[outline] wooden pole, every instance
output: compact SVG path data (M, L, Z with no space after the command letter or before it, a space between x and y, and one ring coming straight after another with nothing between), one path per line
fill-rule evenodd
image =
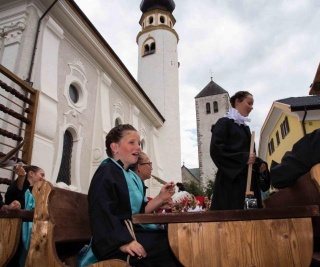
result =
M247 181L246 192L246 196L251 195L254 193L252 192L251 191L251 184L252 172L252 168L253 164L249 164L248 167ZM251 136L250 153L253 153L254 151L254 145L255 133L253 130Z

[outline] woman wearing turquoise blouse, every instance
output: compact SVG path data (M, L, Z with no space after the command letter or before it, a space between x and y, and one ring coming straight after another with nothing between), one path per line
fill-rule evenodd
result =
M81 267L98 261L112 259L120 259L126 261L128 254L131 266L150 266L154 267L161 266L169 267L177 266L181 266L170 249L166 231L153 224L149 225L133 225L136 241L130 233L125 223L125 220L130 220L133 214L142 213L150 213L156 210L174 194L175 184L172 182L165 184L161 189L159 194L149 202L145 196L141 179L129 168L132 164L136 163L140 152L140 136L133 126L125 124L112 128L106 137L106 150L109 157L101 163L94 175L91 182L88 194L89 214L91 229L93 235L89 250L80 263Z

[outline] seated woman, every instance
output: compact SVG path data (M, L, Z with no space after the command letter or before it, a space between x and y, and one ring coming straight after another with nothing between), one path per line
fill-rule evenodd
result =
M5 195L5 202L7 205L13 201L18 200L21 204L21 208L24 209L25 207L25 202L26 196L28 199L29 193L31 196L32 187L36 182L41 180L45 180L45 174L44 170L39 167L31 165L27 166L23 166L22 164L19 164L14 172L18 175L18 178L9 186Z
M32 188L36 182L40 181L45 180L45 174L44 170L39 167L31 165L27 166L23 166L22 164L19 164L14 172L18 175L18 178L9 186L5 195L5 202L10 203L15 200L18 200L21 204L21 208L27 210L33 210L35 207L35 202L31 192L32 192ZM14 259L14 264L12 261L10 266L24 266L25 261L30 244L31 233L32 229L32 222L22 222L22 244L20 241L20 245L18 249L19 259ZM16 260L20 262L16 262Z
M112 259L120 259L126 261L128 256L130 265L137 266L167 266L181 266L170 249L166 231L162 229L158 229L154 227L156 225L133 225L136 239L132 236L127 228L126 224L133 214L142 213L150 213L158 209L166 200L170 199L174 191L175 184L171 182L164 185L157 196L148 202L144 194L143 185L141 179L128 167L137 162L140 152L140 136L133 126L126 124L112 128L106 137L106 150L109 157L101 163L94 175L91 182L88 195L89 213L91 228L93 236L89 251L80 262L80 266L85 266L98 261Z

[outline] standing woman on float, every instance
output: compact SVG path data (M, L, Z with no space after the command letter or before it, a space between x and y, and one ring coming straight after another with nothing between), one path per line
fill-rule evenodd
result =
M252 94L246 91L239 91L229 99L232 107L224 117L219 119L216 124L212 126L212 136L210 148L210 155L218 170L215 181L214 186L211 210L221 210L244 209L244 203L245 199L248 170L248 165L253 163L253 169L251 186L251 190L258 202L258 207L262 208L261 190L265 191L269 189L270 181L267 164L260 159L256 157L255 152L250 153L251 133L250 129L246 122L250 122L248 115L253 109L254 100Z

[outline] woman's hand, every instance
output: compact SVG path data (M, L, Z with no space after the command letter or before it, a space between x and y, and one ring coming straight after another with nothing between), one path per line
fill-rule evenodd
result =
M19 162L15 169L15 174L19 176L19 177L23 177L26 176L26 172L23 167L23 163L21 162Z
M172 196L175 192L175 183L173 182L169 182L162 186L162 187L158 195L148 202L148 203L145 208L145 213L150 213L156 211L158 211L160 207L164 205L165 202L170 201L170 200Z
M129 254L134 257L135 256L139 257L140 258L148 256L142 245L136 241L135 240L128 244L126 244L124 245L119 248L123 253L125 253Z
M175 192L175 184L174 182L170 182L165 184L164 184L161 189L159 193L159 198L160 196L163 201L163 202L168 201L170 200L172 196Z

